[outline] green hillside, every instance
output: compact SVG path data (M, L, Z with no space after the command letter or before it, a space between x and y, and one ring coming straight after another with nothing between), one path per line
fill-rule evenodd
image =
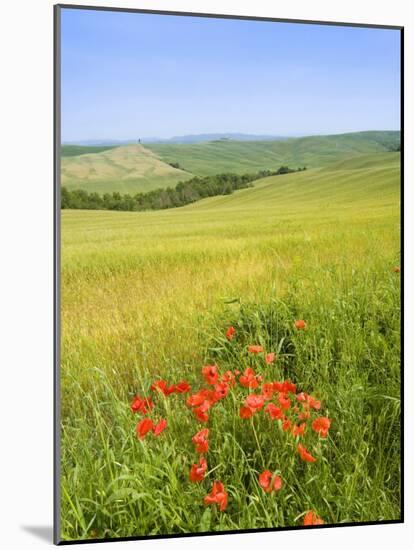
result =
M292 209L296 212L302 210L313 216L315 210L324 209L323 218L337 215L337 209L352 208L356 209L365 208L372 210L374 203L383 206L397 205L396 199L399 191L400 154L395 152L363 156L342 161L329 167L279 176L269 177L254 181L254 187L238 191L231 195L214 197L199 201L183 208L200 211L213 209L223 209L248 210L254 215L258 208L268 210Z
M325 136L313 136L273 141L254 141L248 142L224 140L192 144L150 144L144 145L166 162L177 162L186 170L198 175L210 175L222 172L246 173L258 171L264 169L276 169L283 164L295 168L303 165L308 168L324 166L342 159L354 156L387 151L399 145L400 141L400 132L386 131L380 132L364 132Z
M72 145L62 145L60 151L62 157L68 157L82 155L92 153L98 153L115 148L117 145L99 146Z
M69 189L84 189L90 192L104 193L117 191L121 193L131 193L142 192L161 187L174 186L180 181L190 178L191 174L175 168L159 159L152 151L137 144L113 148L94 153L90 153L74 156L64 156L61 160L61 183Z

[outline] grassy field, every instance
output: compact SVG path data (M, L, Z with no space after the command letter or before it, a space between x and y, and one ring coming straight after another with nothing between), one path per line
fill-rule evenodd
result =
M345 161L333 154L331 145L322 168L256 181L254 187L168 211L134 212L62 211L62 488L61 511L63 540L301 525L307 510L314 510L327 524L396 519L400 517L399 427L400 415L400 274L393 269L400 263L399 200L399 155L395 153L370 154ZM187 394L155 397L154 418L166 418L168 427L159 437L136 438L135 429L139 416L132 414L129 403L135 394L148 395L150 383L161 377L172 383L187 379L194 392L202 387L201 366L217 362L221 372L252 367L267 380L292 380L300 391L311 393L323 402L320 414L332 420L328 438L317 438L309 427L302 441L316 458L315 464L302 462L296 451L298 441L261 411L249 419L239 418L239 409L249 391L237 385L212 410L208 423L210 443L206 480L193 484L188 479L190 466L199 460L190 438L203 427L185 404ZM178 159L175 145L162 157L196 173L208 162L193 155L193 150L214 150L215 144L190 145L188 156ZM228 505L224 513L202 503L214 480L222 481L228 493ZM281 491L267 493L259 486L258 476L265 468L278 473L284 482ZM278 355L275 362L266 366L261 355L248 354L246 347L252 343ZM288 164L310 164L310 157L283 157ZM307 330L295 330L294 320L306 319ZM230 325L237 330L231 342L224 335ZM223 170L219 155L213 170ZM162 145L151 148L161 156ZM216 147L232 147L231 141ZM242 152L235 162L245 161ZM325 166L330 157L336 163Z
M61 160L61 183L69 189L84 189L90 192L106 193L116 191L120 193L129 193L144 192L161 187L174 186L179 182L191 178L191 174L175 168L159 159L152 151L137 144L105 149L99 152L89 153L73 156L63 156Z

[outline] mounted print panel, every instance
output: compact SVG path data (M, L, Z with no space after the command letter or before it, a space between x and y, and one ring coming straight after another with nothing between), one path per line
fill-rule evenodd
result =
M73 6L55 6L56 385L55 543L66 543L402 522L401 354L402 54L402 28Z

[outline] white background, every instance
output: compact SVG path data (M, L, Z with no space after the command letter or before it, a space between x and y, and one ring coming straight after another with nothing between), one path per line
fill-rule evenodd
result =
M52 261L52 67L52 0L9 0L2 3L0 10L0 156L1 160L0 177L0 310L1 426L0 545L8 550L51 545L52 505L52 376L53 368L52 345L53 324ZM406 525L398 525L257 534L119 543L112 544L144 547L151 550L165 548L172 550L193 546L223 548L231 543L239 546L260 545L264 548L306 546L323 549L375 546L376 550L398 546L404 548L414 536L413 467L413 416L414 402L409 391L414 389L411 312L413 308L413 292L409 283L413 276L409 245L413 232L413 159L412 120L414 91L413 86L414 20L409 12L411 3L407 0L310 0L292 0L282 3L275 0L207 0L101 1L88 0L86 4L215 13L404 25L406 32L406 173L406 294L406 363Z

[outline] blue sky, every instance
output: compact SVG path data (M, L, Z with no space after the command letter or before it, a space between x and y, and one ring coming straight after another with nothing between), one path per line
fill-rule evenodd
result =
M96 139L133 139L150 136L165 137L188 134L226 132L284 135L305 135L377 129L399 129L400 105L399 66L400 62L399 31L392 30L192 17L182 17L134 13L62 9L62 141Z

